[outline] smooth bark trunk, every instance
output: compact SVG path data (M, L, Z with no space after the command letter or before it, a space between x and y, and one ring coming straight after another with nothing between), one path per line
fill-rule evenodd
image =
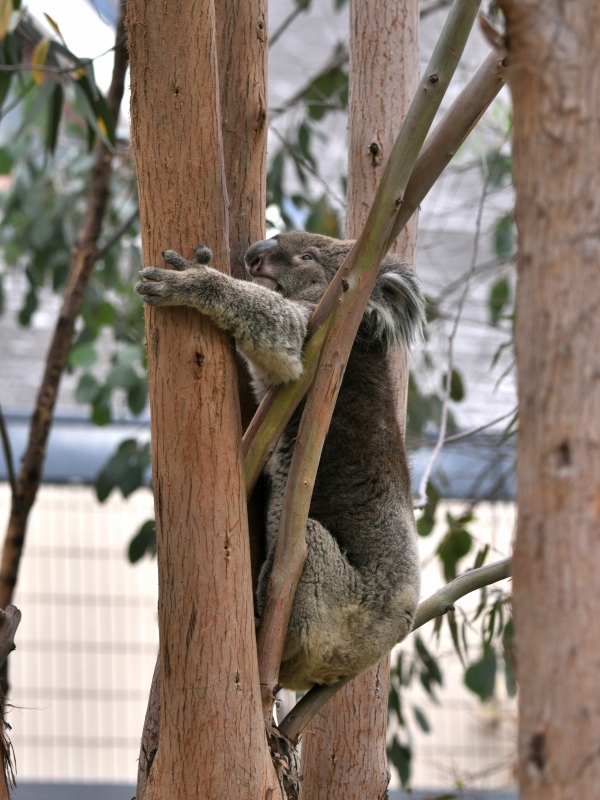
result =
M231 273L240 279L244 277L243 256L249 245L265 237L266 167L266 142L267 138L266 109L267 77L266 0L247 0L247 2L216 0L215 7L222 132L226 183L229 205L229 240ZM143 798L148 775L157 750L160 728L160 672L157 666L152 682L141 744L138 773L137 799ZM264 555L264 520L263 507L265 496L265 484L259 482L248 504L251 567L254 587ZM237 357L238 381L243 428L249 422L256 408L247 369L242 359Z
M600 782L600 707L598 683L600 668L600 345L600 225L600 6L596 0L565 3L560 0L506 2L500 3L507 17L508 79L514 102L514 179L517 192L516 219L519 235L516 341L519 401L518 496L519 515L514 560L514 604L519 692L519 780L521 800L569 800L598 797Z
M152 430L152 456L158 544L161 711L159 743L143 800L207 797L248 798L281 797L279 786L270 760L260 708L245 494L241 458L241 427L232 341L192 309L160 308L146 313ZM168 246L190 257L199 241L212 247L215 267L229 272L228 222L220 116L213 2L194 5L194 14L185 0L131 0L129 16L132 92L132 127L138 172L144 264L162 264L161 251Z
M348 197L346 235L353 239L362 231L384 167L418 84L418 50L419 20L418 3L413 0L396 0L384 3L350 0L350 85ZM303 736L302 800L374 800L385 796L389 779L386 751L387 712L389 685L389 655L374 668L356 678L341 690L313 720ZM408 372L406 354L398 351L394 356L399 418L404 426ZM416 216L400 236L394 248L411 264L414 259L416 244Z

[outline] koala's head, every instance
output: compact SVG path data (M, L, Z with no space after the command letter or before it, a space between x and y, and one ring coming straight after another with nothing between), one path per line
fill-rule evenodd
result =
M304 232L290 232L277 235L271 239L256 242L245 253L245 264L248 275L251 280L290 298L315 302L319 300L336 271L351 248L353 242L337 240L326 236Z

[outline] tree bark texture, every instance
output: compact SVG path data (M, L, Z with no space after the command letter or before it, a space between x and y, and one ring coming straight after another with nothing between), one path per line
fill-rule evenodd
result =
M278 798L281 794L268 752L260 707L246 509L241 456L241 427L232 341L192 309L162 307L146 313L152 430L152 456L158 544L161 713L159 747L148 778L144 800L179 798ZM131 56L132 128L139 182L141 228L144 264L161 264L161 251L169 246L190 257L199 241L212 247L216 268L229 272L228 221L219 101L213 0L190 4L182 0L131 0L128 24Z
M29 437L12 501L0 566L0 608L4 608L11 602L18 577L18 572L24 544L29 514L34 503L41 479L54 410L61 378L65 368L77 320L88 283L97 259L97 246L109 198L112 156L105 144L99 141L96 146L94 167L92 171L86 215L74 248L69 279L46 359L45 369L30 426ZM111 83L107 97L107 103L116 123L121 103L128 60L124 29L125 6L122 6L116 36L115 58Z
M346 235L355 239L362 230L388 157L418 85L419 9L416 0L390 0L386 2L350 0L350 75L348 195ZM388 655L375 667L356 678L335 695L310 724L302 739L302 800L377 800L386 796L389 774L386 752L386 737L390 663ZM400 424L404 429L408 372L406 352L400 351L392 356L398 402L397 407ZM411 264L415 257L417 220L415 215L393 247Z
M519 238L516 340L519 400L518 493L519 514L514 560L514 603L520 707L519 778L521 800L572 800L598 796L600 784L600 579L600 209L600 6L597 1L525 0L504 3L509 55L508 80L514 100L514 176L517 193L516 216Z
M252 0L244 1L216 0L215 7L222 132L226 183L229 205L229 241L231 273L240 279L245 277L243 257L250 244L265 237L266 165L267 122L266 115L267 73L266 0ZM138 774L137 799L141 800L158 745L160 726L160 672L157 667L152 683L142 737ZM260 480L248 503L251 566L254 586L264 557L264 516L265 484ZM256 408L248 371L243 359L237 357L239 391L243 428L248 424Z
M265 238L267 127L267 0L215 0L222 129L226 182L229 204L229 239L231 274L238 278L245 279L244 254L251 244ZM260 567L264 559L264 509L266 498L265 480L260 480L248 502L250 546L253 586L257 584ZM247 427L257 408L246 363L239 355L237 361L239 391L243 430Z

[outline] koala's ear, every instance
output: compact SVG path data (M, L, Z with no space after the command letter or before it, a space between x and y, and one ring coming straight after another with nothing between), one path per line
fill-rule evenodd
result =
M213 254L211 250L207 246L203 244L199 244L195 251L195 261L199 264L206 265L212 260Z

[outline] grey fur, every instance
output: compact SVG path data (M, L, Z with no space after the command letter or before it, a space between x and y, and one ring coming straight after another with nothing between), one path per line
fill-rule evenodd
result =
M368 669L410 632L419 598L420 573L411 489L402 433L397 422L392 379L388 359L389 350L400 341L409 344L424 320L424 297L414 273L394 256L385 257L351 354L321 458L307 524L308 557L298 587L287 634L280 674L282 686L304 691L314 684L328 684ZM301 372L302 345L309 316L353 243L295 231L255 244L246 252L246 267L252 282L235 280L206 266L206 248L197 252L197 262L187 262L171 250L163 255L178 271L149 267L141 272L145 280L134 287L152 305L185 305L195 307L236 338L237 346L249 362L258 398L270 386L297 378ZM258 602L261 609L272 561L287 476L301 414L297 409L265 470L271 482L267 518L267 557L259 579Z

